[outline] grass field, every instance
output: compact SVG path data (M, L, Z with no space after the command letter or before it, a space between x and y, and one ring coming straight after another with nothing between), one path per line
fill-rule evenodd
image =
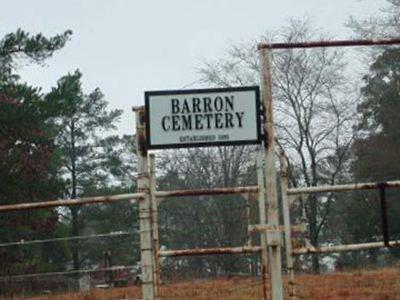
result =
M400 299L400 269L388 269L369 271L345 272L335 273L327 275L312 275L304 274L296 276L296 293L300 299L348 299L385 300ZM163 299L215 300L219 299L230 300L261 299L261 282L259 279L243 278L230 278L228 279L204 280L197 280L163 285L161 291ZM93 290L86 294L74 293L28 298L31 300L85 300L100 299L104 300L113 299L140 299L140 287L130 287L107 290Z

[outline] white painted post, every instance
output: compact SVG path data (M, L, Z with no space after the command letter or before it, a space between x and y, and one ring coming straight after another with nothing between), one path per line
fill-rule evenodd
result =
M267 224L266 219L265 191L264 167L263 152L261 147L257 157L257 181L259 190L258 194L259 216L259 224L262 226ZM267 239L267 235L266 231L259 231L260 235L261 249L261 264L262 268L261 272L263 284L263 299L266 300L268 299L267 291L268 291L267 279L268 271L268 262Z
M268 209L268 223L269 227L267 231L267 239L269 254L269 259L271 279L271 300L283 300L283 293L281 259L281 243L279 227L279 221L277 195L276 180L276 171L274 158L275 152L275 140L273 124L273 111L271 89L270 58L269 49L263 47L260 51L260 57L262 69L262 97L264 108L264 132L265 162L266 175L265 184L267 193Z
M160 293L159 289L160 287L160 271L159 254L158 256L159 251L158 228L158 211L156 193L156 182L155 161L155 157L154 153L149 155L150 161L150 189L152 212L152 225L153 251L154 267L154 271L155 295L156 299L159 299Z
M252 225L251 214L251 198L254 196L250 194L243 194L244 199L245 197L246 203L246 216L248 228ZM248 230L248 237L247 241L245 245L248 247L252 247L252 231ZM252 274L254 270L254 264L252 260L249 260L248 269L250 274Z
M281 189L281 193L283 214L284 230L285 244L286 262L287 270L289 277L288 287L289 293L289 297L294 300L296 299L295 292L294 272L294 268L292 248L291 226L290 219L290 202L287 194L288 186L287 158L283 150L280 154L280 166L281 170L280 174L281 180L280 179Z
M153 266L153 250L151 214L150 180L148 165L148 158L145 135L145 113L143 108L135 110L136 114L136 145L138 160L138 173L137 188L138 192L146 193L143 199L139 201L139 214L140 236L141 258L141 266L142 296L143 300L154 300L155 296Z

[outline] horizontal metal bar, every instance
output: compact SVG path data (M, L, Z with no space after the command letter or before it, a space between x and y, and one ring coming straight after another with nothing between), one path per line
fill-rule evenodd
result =
M319 253L326 253L341 252L352 251L372 249L382 248L386 247L384 242L372 242L368 243L350 244L344 245L328 246L322 247L302 248L298 248L293 250L293 255L301 255ZM393 247L400 246L400 240L395 241L390 241L389 246Z
M338 185L334 185L314 186L308 187L292 188L287 190L287 194L290 195L308 194L312 193L333 192L342 192L356 190L363 190L378 189L382 184L386 188L400 188L400 180L395 181L391 181L383 183L376 182L362 183L348 184Z
M389 45L393 45L400 44L400 39L360 39L356 40L335 40L327 41L329 40L306 42L280 43L262 43L258 45L258 49L284 49L305 48L310 48L333 47L341 47L364 46L370 46Z
M211 255L234 254L238 254L255 253L261 251L261 246L245 246L241 247L237 247L217 248L203 248L195 249L173 250L162 250L157 253L161 257L167 257L190 256L196 256Z
M237 194L258 193L258 186L247 186L243 187L229 187L221 188L203 189L183 190L161 191L156 191L156 197L162 198L173 197L197 196L208 195L216 195Z
M143 198L146 195L143 193L134 193L130 194L124 194L109 196L89 197L77 199L71 199L55 200L39 202L28 203L5 205L0 205L0 212L20 211L25 210L31 210L48 208L66 206L73 206L90 204L101 203L111 203L128 200L135 200Z
M41 209L64 206L71 206L100 203L110 203L127 200L136 200L144 197L146 193L133 193L131 194L125 194L109 196L90 197L77 199L71 199L55 200L39 202L17 204L5 205L0 206L0 213L4 212ZM258 186L248 186L246 187L237 187L217 188L209 189L187 190L157 191L155 196L161 198L174 197L196 196L205 195L218 195L235 194L258 193Z

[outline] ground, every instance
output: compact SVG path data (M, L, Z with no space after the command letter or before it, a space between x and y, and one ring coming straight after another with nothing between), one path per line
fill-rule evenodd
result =
M322 275L301 274L296 276L296 293L299 299L328 299L332 300L345 299L385 300L400 299L400 269L391 268L379 270L344 272ZM234 300L238 300L261 299L261 280L254 278L224 278L212 280L199 280L169 284L164 284L161 289L162 299L172 299L209 300L213 299ZM140 287L129 287L110 290L93 290L86 294L74 293L28 298L23 299L36 300L86 300L99 299L103 300L114 299L140 299ZM285 298L289 298L287 294Z

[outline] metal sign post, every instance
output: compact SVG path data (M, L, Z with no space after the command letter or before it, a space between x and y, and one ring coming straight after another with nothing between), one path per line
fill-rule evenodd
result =
M272 98L271 91L270 57L269 49L263 47L260 51L260 57L262 69L262 100L264 107L264 136L265 158L265 167L266 171L265 184L267 193L268 209L267 213L268 219L267 242L268 246L269 260L271 279L271 300L283 300L283 292L281 268L281 240L279 228L279 221L276 184L276 172L274 159L275 153L275 141L273 123Z
M281 167L280 176L281 193L283 216L284 230L285 244L286 264L287 272L289 276L288 286L289 294L290 299L296 300L295 290L294 273L294 266L292 250L292 239L291 232L292 232L290 220L290 199L287 194L288 186L288 173L287 158L283 149L280 154L280 169Z
M155 262L153 249L152 228L152 223L151 219L152 215L150 189L150 179L148 159L145 136L145 113L143 109L135 110L136 116L136 143L138 162L138 171L137 190L145 195L139 203L139 214L140 236L141 262L142 298L145 300L152 300L155 298L154 275L154 262Z
M152 225L153 254L154 270L153 269L155 288L155 293L156 299L159 299L160 293L159 289L160 287L160 271L159 252L158 215L158 206L156 194L156 179L155 160L155 156L152 152L149 156L150 170L150 194L151 198L152 218L151 217Z
M259 224L262 226L266 226L266 214L265 191L264 166L264 153L260 145L260 150L257 154L257 181L259 189L258 195L259 215ZM260 231L261 255L261 273L263 284L263 299L266 300L268 299L267 294L268 286L267 282L268 268L268 263L267 240L267 236L266 231Z

